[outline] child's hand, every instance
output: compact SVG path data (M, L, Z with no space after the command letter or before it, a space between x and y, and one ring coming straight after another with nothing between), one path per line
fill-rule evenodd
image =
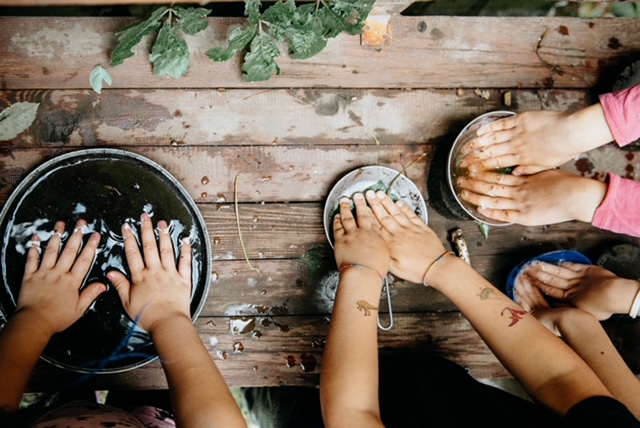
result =
M550 111L534 111L522 113L484 125L477 132L477 136L461 149L461 155L467 155L461 162L462 167L480 170L491 170L504 167L517 166L513 172L514 175L532 174L559 166L574 158L581 153L612 141L613 137L610 131L600 104L596 104L574 113L565 113Z
M368 190L366 197L377 220L382 225L382 236L390 250L391 262L390 268L392 273L404 279L418 284L422 283L426 271L429 265L444 253L444 248L440 240L430 228L406 205L400 201L394 203L382 190L376 193Z
M578 220L590 223L606 192L607 185L597 180L581 177L559 170L550 170L528 176L517 176L484 171L465 177L459 177L456 182L459 189L462 189L460 196L467 201L478 207L478 211L491 219L531 226L552 224L572 220Z
M99 283L89 284L80 291L82 284L93 263L97 247L100 241L100 234L94 231L88 242L79 254L83 238L83 230L87 223L80 219L60 255L61 239L65 226L63 222L56 222L55 232L48 242L41 261L38 236L32 237L32 245L28 252L26 265L17 305L16 311L34 313L36 321L42 323L43 333L50 335L65 330L80 318L99 295L106 290L106 285Z
M112 282L118 293L125 309L132 319L138 318L139 325L151 334L158 323L176 316L187 317L190 321L191 277L191 247L187 238L182 241L180 258L177 267L172 243L166 222L158 221L159 243L157 243L149 214L143 213L141 217L141 239L144 258L141 254L136 238L129 226L125 224L122 229L125 240L125 252L131 275L131 283L125 275L118 271L109 272L108 277Z
M609 271L598 266L566 262L560 265L538 262L532 264L526 271L526 275L534 286L549 297L581 309L590 313L599 320L604 320L615 314L627 314L634 298L640 287L640 282L621 278Z
M338 268L348 264L358 264L366 266L378 272L381 277L385 277L389 269L389 250L380 234L380 228L366 203L362 194L358 193L353 196L356 209L356 219L352 215L350 202L347 198L340 199L340 214L335 216L333 225L335 242L335 257Z

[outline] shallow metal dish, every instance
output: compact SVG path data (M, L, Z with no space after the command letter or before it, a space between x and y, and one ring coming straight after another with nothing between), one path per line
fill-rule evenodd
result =
M397 176L401 173L390 168L381 166L365 166L352 171L341 178L335 185L330 192L325 204L323 218L325 233L332 248L334 244L333 237L333 219L336 208L339 204L339 200L343 197L351 198L355 193L363 191L375 185L380 181L387 187L398 177L391 190L391 195L395 195L406 204L420 217L427 223L428 219L427 210L424 198L416 185L404 175Z
M68 231L81 218L87 221L89 231L100 231L102 238L95 261L84 284L100 281L110 288L101 295L82 318L68 329L54 336L42 355L43 359L59 367L82 373L115 373L139 367L155 359L157 355L149 335L134 324L125 312L115 289L110 286L106 276L108 270L117 269L129 275L124 253L124 242L120 232L123 222L128 222L137 235L140 227L140 214L144 211L153 216L154 223L163 218L170 224L170 230L175 249L182 237L190 236L193 250L191 315L195 320L203 306L208 292L211 268L211 247L205 223L193 200L176 179L159 165L137 154L115 149L88 149L70 153L54 158L35 169L16 187L0 214L0 232L2 236L0 311L5 318L15 310L26 259L26 244L34 234L38 234L45 247L57 220L65 221Z
M477 211L477 207L464 200L459 196L455 182L456 178L460 173L464 174L464 172L460 172L458 166L461 160L459 154L460 150L470 139L474 137L477 130L484 125L506 117L515 115L515 113L510 111L493 111L479 116L468 124L463 129L457 137L449 153L447 165L447 176L449 188L457 202L470 217L477 221L494 226L502 226L512 224L508 222L504 222L488 218Z

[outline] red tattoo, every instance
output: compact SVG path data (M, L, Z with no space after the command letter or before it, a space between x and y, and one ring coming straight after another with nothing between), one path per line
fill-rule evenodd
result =
M509 308L510 307L506 307L501 311L501 315L502 317L505 311L506 311L510 312L511 322L509 326L510 327L516 324L519 320L523 319L523 317L527 312L522 310Z

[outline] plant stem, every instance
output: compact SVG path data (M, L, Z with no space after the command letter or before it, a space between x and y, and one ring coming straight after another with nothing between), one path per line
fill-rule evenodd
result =
M259 277L261 277L261 271L257 268L253 267L248 257L242 236L240 224L240 220L237 194L238 186L240 175L236 175L234 183L234 203L236 219L237 230L239 238L245 259L250 269L258 273Z
M426 156L427 153L424 153L421 155L406 166L402 169L390 183L386 191L387 195L390 195L391 190L393 186L400 177L400 176L404 175L407 169L419 161Z

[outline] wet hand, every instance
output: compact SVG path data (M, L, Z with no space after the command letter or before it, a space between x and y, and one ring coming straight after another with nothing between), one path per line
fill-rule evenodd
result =
M428 266L445 252L444 248L440 240L430 228L405 204L400 201L394 203L382 190L376 193L368 191L366 196L372 211L381 226L381 235L389 249L391 258L390 270L395 275L412 282L421 284Z
M350 200L346 198L340 199L340 213L334 217L333 227L335 243L335 253L336 263L339 268L348 264L358 264L366 266L378 272L381 277L385 277L389 269L389 250L380 233L380 228L366 203L364 197L360 192L352 196L356 209L356 218L352 215Z
M585 112L591 112L591 108L574 114L550 111L539 111L525 112L482 126L477 132L475 137L461 149L461 155L465 156L461 163L461 167L479 170L487 170L515 166L514 175L532 174L559 166L574 158L582 152L606 143L594 140L598 134L594 127L599 126L600 122L587 119ZM604 121L604 115L600 109L601 121Z
M640 282L621 278L606 269L593 265L588 265L566 262L560 265L538 262L532 264L525 272L533 285L545 295L551 298L574 306L590 313L599 320L604 320L615 314L628 314L634 298L640 288Z
M95 254L100 241L100 233L94 232L80 253L86 222L80 219L60 254L65 226L64 222L57 222L53 234L49 240L40 262L40 243L37 236L32 237L32 245L28 252L26 265L17 305L16 312L33 313L36 321L40 323L43 330L50 335L65 330L80 318L99 295L106 290L106 285L99 283L93 283L79 290L94 261Z
M460 190L460 197L478 207L478 211L491 219L531 226L552 224L572 220L591 222L597 208L603 200L606 193L607 185L599 181L577 176L558 170L551 170L528 176L518 176L489 172L482 172L465 177L460 177L455 181Z
M131 275L130 279L118 271L109 272L108 277L116 289L126 311L132 319L137 319L140 326L152 335L155 326L176 316L190 318L191 276L191 247L186 237L182 242L180 256L177 267L168 225L165 221L158 221L159 240L157 244L151 220L147 213L141 215L141 238L143 254L141 254L136 238L128 224L123 225L122 230L125 241L125 252Z

